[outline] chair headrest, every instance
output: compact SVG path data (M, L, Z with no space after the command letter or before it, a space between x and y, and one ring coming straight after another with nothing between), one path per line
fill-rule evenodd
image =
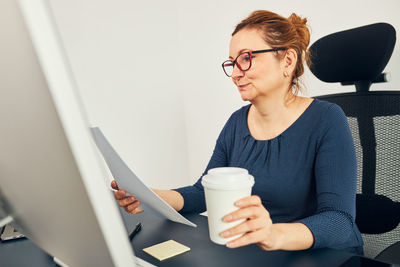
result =
M384 23L377 23L330 34L316 41L310 48L312 62L310 69L316 77L325 82L340 82L373 81L384 69L392 54L396 40L396 33L394 28L390 24Z

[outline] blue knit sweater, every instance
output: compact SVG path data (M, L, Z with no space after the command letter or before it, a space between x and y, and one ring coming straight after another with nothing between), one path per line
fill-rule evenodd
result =
M327 247L345 250L362 254L362 248L363 242L355 221L356 171L357 171L354 145L345 114L338 105L316 99L291 126L278 136L269 140L256 140L251 136L247 123L247 117L250 105L245 106L233 113L224 127L218 139L211 159L203 175L211 168L227 166L246 168L256 181L251 194L260 196L264 206L269 212L273 222L299 222L304 224L310 229L314 236L313 248ZM180 213L191 212L201 213L206 210L204 193L200 178L194 185L176 189L184 197L184 206Z

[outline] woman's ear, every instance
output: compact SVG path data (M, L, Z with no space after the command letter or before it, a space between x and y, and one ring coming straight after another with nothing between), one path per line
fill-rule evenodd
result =
M295 50L291 48L290 48L286 50L286 51L282 61L282 67L283 73L287 73L288 75L289 76L293 76L292 75L295 70L296 65L298 58L297 59L297 54Z

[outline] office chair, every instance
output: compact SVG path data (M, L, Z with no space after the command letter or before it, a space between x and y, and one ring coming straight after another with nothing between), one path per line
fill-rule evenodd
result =
M353 137L356 150L358 170L356 205L356 222L362 234L364 242L364 252L366 256L394 263L400 264L400 246L394 244L400 241L400 100L400 91L369 91L371 84L387 81L388 74L382 73L392 54L396 39L395 29L391 25L384 23L377 23L331 34L316 41L310 48L312 63L310 69L315 76L325 82L339 82L343 85L355 85L356 92L317 96L316 98L338 104L346 114Z

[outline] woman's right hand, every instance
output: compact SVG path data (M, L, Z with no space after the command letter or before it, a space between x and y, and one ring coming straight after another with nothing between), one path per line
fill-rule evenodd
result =
M119 189L117 184L115 180L114 179L111 183L111 187L116 190L117 190L114 194L115 199L119 201L118 202L119 206L124 208L126 212L133 214L137 214L143 212L143 211L140 207L139 209L140 201L138 200L133 196L126 196L126 190L122 189Z

